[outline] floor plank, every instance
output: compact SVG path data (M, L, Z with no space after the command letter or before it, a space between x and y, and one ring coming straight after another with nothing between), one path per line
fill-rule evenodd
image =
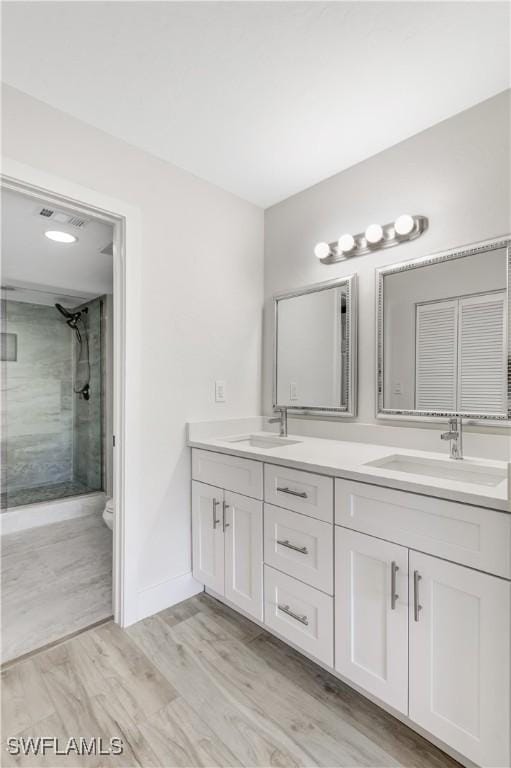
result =
M54 714L54 709L40 674L33 660L29 660L2 671L2 698L9 703L2 707L2 732L15 734Z
M173 637L171 628L157 615L128 628L128 633L150 657L163 675L170 680L181 696L201 719L206 721L227 747L234 754L241 765L254 766L282 765L287 766L314 765L312 758L296 746L293 739L280 729L276 729L266 718L246 707L240 706L217 684L208 677L194 659L188 648Z
M4 741L11 736L57 736L66 742L69 737L121 738L125 748L121 756L46 757L14 757L4 752L6 766L86 768L173 768L260 766L306 766L395 768L454 768L459 764L381 709L259 627L204 594L122 630L110 621L12 665L3 672L2 732Z
M351 724L362 733L374 740L388 753L401 761L404 765L416 768L456 768L460 764L435 747L417 733L332 675L300 654L268 632L253 639L249 646L251 650L265 660L273 669L290 676L299 685L305 689L323 705L331 710L340 718Z
M173 629L175 636L194 653L203 671L242 706L249 707L293 735L294 741L309 754L316 764L326 766L389 766L396 765L396 761L370 739L323 707L306 690L294 684L293 680L268 666L264 660L252 653L237 640L228 636L216 621L209 615L201 614Z
M179 766L185 768L192 766L222 766L235 768L239 765L239 761L221 741L212 730L194 711L183 698L178 698L162 709L148 722L142 724L141 731L159 758L161 765Z

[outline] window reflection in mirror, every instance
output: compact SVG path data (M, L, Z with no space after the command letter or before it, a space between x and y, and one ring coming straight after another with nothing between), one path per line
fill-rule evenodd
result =
M313 286L295 294L276 297L276 325L274 387L274 405L300 409L350 410L352 406L352 360L351 340L353 320L349 315L353 301L353 277L327 287Z
M410 262L409 267L383 276L383 370L379 375L383 385L382 398L384 410L441 413L459 412L466 415L505 418L507 411L507 321L506 316L507 294L507 249L503 247L418 266Z

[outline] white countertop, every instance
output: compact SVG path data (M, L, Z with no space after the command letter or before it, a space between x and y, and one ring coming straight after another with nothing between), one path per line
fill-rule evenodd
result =
M365 466L370 462L393 455L408 456L445 462L452 461L444 454L399 448L389 446L292 435L287 437L301 442L269 448L260 448L230 443L229 440L246 435L229 435L213 437L195 435L191 431L188 446L208 450L346 479L361 481L392 488L479 506L506 512L510 512L507 490L507 476L496 486L481 485L452 479L438 478L406 472L396 471L383 467ZM467 457L463 461L463 469L469 468L471 464L481 468L495 468L507 470L507 462ZM275 433L254 431L250 433L275 437Z

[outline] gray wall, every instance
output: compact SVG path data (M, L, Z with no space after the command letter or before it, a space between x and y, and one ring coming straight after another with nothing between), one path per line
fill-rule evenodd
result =
M375 325L374 304L375 268L442 250L508 233L511 229L510 182L510 90L423 132L268 209L265 214L265 310L263 384L263 409L266 414L271 408L272 335L271 295L275 293L357 272L359 276L359 419L364 422L375 422ZM317 261L313 253L315 242L336 240L343 232L361 233L372 222L388 223L402 213L423 214L430 218L430 227L425 235L413 242L350 261L326 266Z
M17 361L3 363L3 389L2 406L5 429L3 436L4 444L2 454L6 467L8 490L13 490L66 481L72 479L73 429L72 361L73 348L71 332L54 307L13 301L5 301L4 331L17 334Z

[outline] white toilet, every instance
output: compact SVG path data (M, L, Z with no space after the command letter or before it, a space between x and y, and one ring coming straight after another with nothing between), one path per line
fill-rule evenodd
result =
M114 503L114 499L111 497L107 497L105 507L103 513L103 519L108 528L111 530L113 529Z

